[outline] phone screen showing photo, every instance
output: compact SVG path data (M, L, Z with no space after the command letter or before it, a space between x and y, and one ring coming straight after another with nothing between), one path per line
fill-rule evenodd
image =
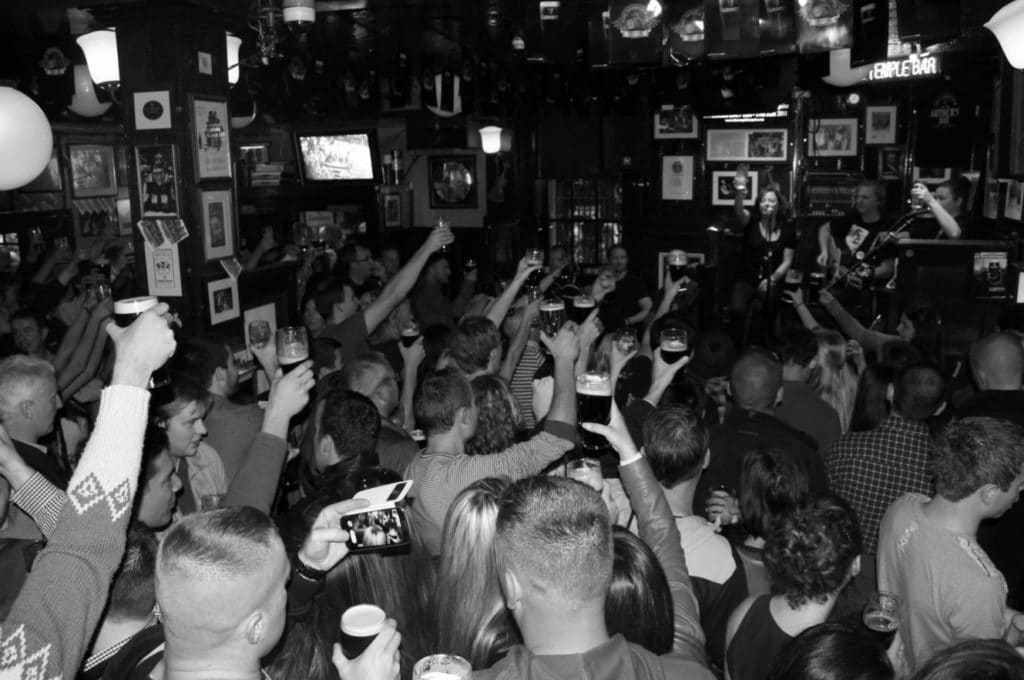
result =
M409 522L404 511L397 507L392 507L343 516L341 520L341 527L349 532L350 537L348 543L349 549L354 552L363 552L408 546L410 542Z

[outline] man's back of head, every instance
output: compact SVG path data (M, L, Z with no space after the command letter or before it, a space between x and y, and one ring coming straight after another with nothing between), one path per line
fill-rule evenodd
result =
M481 316L469 316L460 321L449 343L448 353L455 366L465 375L474 377L483 373L492 373L497 370L501 347L501 337L497 327L491 320Z
M37 402L48 397L49 388L56 388L56 380L53 366L47 361L30 356L18 354L0 361L0 422L9 427L13 424L31 420L35 407L40 406Z
M370 398L380 408L382 417L389 417L391 412L385 412L389 406L392 411L397 404L397 394L382 394L382 383L389 378L394 378L394 370L385 356L379 352L370 351L360 354L346 364L342 370L342 381L346 388Z
M794 327L786 330L781 334L777 346L777 352L780 360L784 366L795 366L807 369L817 354L818 346L817 338L813 332L803 327L798 328Z
M685 481L696 480L707 458L708 444L708 434L706 428L693 411L681 406L661 407L649 415L643 425L643 449L658 480L664 488L669 489Z
M902 368L897 375L894 387L893 405L896 411L905 418L915 421L923 421L936 412L942 404L945 397L945 380L940 369L934 364L927 362L916 362Z
M937 495L951 502L960 502L977 494L983 517L998 517L1016 502L1024 482L1024 428L1001 419L977 417L971 417L954 422L945 430L936 443L934 466Z
M979 388L983 390L1020 390L1024 376L1024 347L1022 347L1020 337L1012 333L1003 332L991 334L975 342L970 351L970 362L973 375Z
M375 451L381 425L381 417L375 404L366 396L350 390L332 390L325 398L318 430L320 438L317 445L322 447L327 439L334 454L328 464L332 465L338 462L344 463L347 469L376 464Z
M290 565L282 542L272 522L264 513L249 507L235 507L188 515L171 526L160 545L156 565L156 594L167 639L166 663L172 665L182 662L201 663L207 667L216 666L218 659L228 659L238 664L240 657L257 664L280 638L285 623L286 585L290 572Z
M519 621L525 607L533 614L542 612L554 617L569 617L597 606L597 614L603 618L603 607L612 575L613 557L613 534L609 514L599 494L589 487L573 480L547 476L537 476L516 481L503 494L498 515L495 554L509 603ZM516 586L510 593L509 576L513 578Z
M757 411L769 411L773 408L782 385L782 366L774 356L764 350L752 349L744 353L735 363L730 374L730 387L733 401L739 408Z
M155 602L155 567L158 542L152 529L135 522L129 529L125 552L120 565L113 578L105 615L106 620L113 622L134 621L146 621L151 616Z
M427 435L440 435L450 431L459 423L459 410L472 408L474 400L471 384L464 376L456 371L449 369L435 374L427 378L423 383L414 404L415 419L419 427L423 429ZM466 437L472 436L472 431Z
M196 337L189 337L179 340L175 353L169 363L169 369L176 373L181 373L197 381L210 391L218 368L226 373L229 355L227 347L222 343L213 342L204 338Z

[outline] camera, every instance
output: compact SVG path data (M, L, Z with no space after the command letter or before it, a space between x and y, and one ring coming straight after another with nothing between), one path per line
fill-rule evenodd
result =
M352 552L363 552L387 550L408 547L411 541L410 527L407 515L402 503L413 484L410 480L375 487L358 492L354 497L369 500L370 506L341 516L340 526L349 532L348 548Z

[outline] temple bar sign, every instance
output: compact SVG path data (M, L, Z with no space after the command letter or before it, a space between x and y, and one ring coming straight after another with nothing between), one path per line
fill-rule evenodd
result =
M941 64L939 55L921 55L913 54L905 58L877 62L870 66L867 75L867 81L888 81L937 76L941 74Z

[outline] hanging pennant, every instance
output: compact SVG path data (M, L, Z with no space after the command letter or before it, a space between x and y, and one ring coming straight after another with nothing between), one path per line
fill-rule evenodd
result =
M808 0L803 3L798 2L797 25L797 42L799 51L803 53L819 52L852 47L852 0Z
M711 58L727 59L756 57L760 54L759 7L759 0L705 0L705 31L707 56Z

